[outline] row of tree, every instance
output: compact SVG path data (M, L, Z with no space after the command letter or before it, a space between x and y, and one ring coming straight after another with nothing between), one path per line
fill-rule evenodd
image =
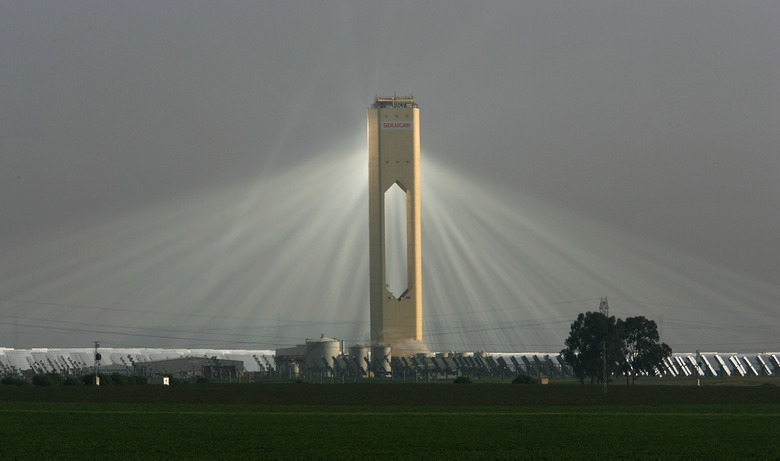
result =
M661 343L656 323L642 316L619 319L600 312L588 312L579 314L576 320L571 326L570 334L565 343L566 348L560 352L582 384L588 378L593 382L603 383L605 377L623 374L634 383L638 377L644 373L653 373L656 368L660 369L665 358L671 356L673 350L665 343Z
M49 387L84 385L95 385L95 373L78 377L65 377L58 373L49 373L43 373L34 375L31 380L17 377L3 377L0 381L0 385L13 385L22 386L31 384L36 386ZM128 376L118 373L114 373L110 375L100 374L101 385L124 385L147 384L149 380L145 377L139 376Z

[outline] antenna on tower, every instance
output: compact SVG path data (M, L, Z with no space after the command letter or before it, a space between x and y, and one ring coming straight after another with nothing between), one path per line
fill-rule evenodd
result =
M599 308L599 312L603 314L608 317L609 317L609 309L608 298L604 296L601 300Z

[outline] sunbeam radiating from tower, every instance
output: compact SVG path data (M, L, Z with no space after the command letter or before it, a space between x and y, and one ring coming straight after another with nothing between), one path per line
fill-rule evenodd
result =
M369 338L369 249L365 136L354 135L343 146L335 146L286 171L270 171L250 181L179 197L38 245L3 249L4 258L0 280L0 336L16 347L82 347L99 337L104 346L264 348L295 344L324 332L343 340L366 343ZM445 154L426 150L421 156L421 188L426 191L421 216L423 303L423 338L430 350L560 351L570 324L579 312L596 309L600 298L608 294L612 312L618 316L643 315L658 321L663 340L679 351L700 349L742 351L780 348L780 288L747 279L735 272L650 243L476 177L447 165Z

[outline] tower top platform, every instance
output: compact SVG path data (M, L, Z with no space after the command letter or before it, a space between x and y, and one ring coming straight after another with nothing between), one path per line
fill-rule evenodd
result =
M399 97L395 95L391 97L383 97L375 96L375 102L371 106L372 109L395 108L416 108L418 107L412 96L405 96Z

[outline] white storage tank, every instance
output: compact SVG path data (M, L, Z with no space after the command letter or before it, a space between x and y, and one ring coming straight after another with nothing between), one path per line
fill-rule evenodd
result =
M299 364L296 362L292 362L290 363L286 363L281 366L279 372L280 376L291 379L299 377L300 373Z
M323 334L320 338L313 340L306 339L306 353L305 362L307 370L325 370L326 367L322 360L323 356L329 365L332 366L332 357L340 355L340 341L335 339L326 337Z
M371 361L372 367L375 373L391 374L391 345L379 345L371 347Z
M369 356L369 350L367 346L359 345L361 344L357 344L349 347L349 354L350 358L357 358L362 366L365 366L365 360L363 360Z

